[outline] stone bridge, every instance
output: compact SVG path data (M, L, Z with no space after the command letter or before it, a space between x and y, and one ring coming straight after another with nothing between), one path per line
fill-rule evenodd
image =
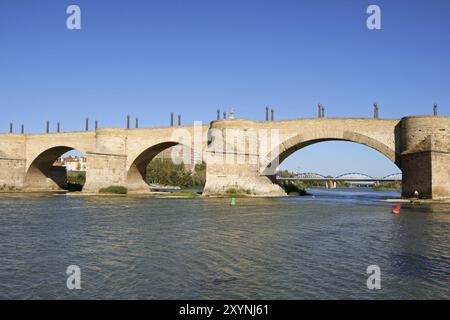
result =
M75 149L85 154L87 158L86 181L83 192L97 192L100 188L116 185L126 186L131 192L148 192L149 188L144 181L147 164L160 152L175 145L194 146L207 164L206 184L204 190L205 195L222 194L232 189L256 195L281 196L285 193L274 181L275 170L279 163L298 150L312 144L335 140L355 142L368 146L380 152L397 165L403 174L402 195L410 198L416 189L423 198L441 199L450 198L450 117L436 116L413 116L400 119L334 118L300 119L273 121L256 121L236 119L217 120L205 125L134 129L101 128L95 131L39 134L0 134L0 188L4 191L35 191L60 189L66 183L65 170L53 166L54 161L67 151Z

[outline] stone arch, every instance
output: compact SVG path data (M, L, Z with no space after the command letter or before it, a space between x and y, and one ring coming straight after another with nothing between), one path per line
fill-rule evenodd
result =
M160 153L165 150L175 146L185 146L189 148L192 147L177 141L168 141L155 144L140 151L140 153L132 159L129 159L129 164L127 167L127 173L126 182L127 186L130 191L136 191L143 190L147 191L149 187L145 181L146 175L146 170L149 163Z
M285 159L295 152L310 145L327 141L344 141L358 143L369 147L381 153L393 162L400 168L400 165L397 159L395 150L384 143L374 138L355 132L346 131L342 132L329 132L325 135L303 134L295 135L284 140L269 152L262 161L262 170L268 170L265 172L271 172L276 169L277 164L281 164Z
M67 178L66 169L63 167L52 166L58 158L69 151L75 150L86 153L83 151L71 146L59 145L51 147L45 149L30 158L25 173L25 177L24 188L28 190L56 190L65 189L67 186Z

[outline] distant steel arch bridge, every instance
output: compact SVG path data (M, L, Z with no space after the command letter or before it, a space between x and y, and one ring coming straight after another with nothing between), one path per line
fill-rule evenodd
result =
M394 173L387 175L383 177L375 177L362 173L354 173L356 172L345 173L334 177L332 176L326 176L319 173L309 172L300 173L292 177L282 177L278 175L276 177L277 180L304 181L334 181L357 182L393 182L402 181L402 173Z

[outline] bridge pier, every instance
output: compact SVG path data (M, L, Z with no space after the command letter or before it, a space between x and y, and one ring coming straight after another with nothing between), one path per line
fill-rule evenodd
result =
M0 143L0 192L19 191L23 190L26 166L26 140L25 135L13 134L5 134L1 136Z
M203 193L205 195L217 195L236 192L250 195L267 196L285 196L286 194L282 188L271 180L269 176L262 175L256 165L243 164L237 165L217 164L211 163L213 164L207 164L206 175L206 182Z
M147 163L145 163L145 167L139 168L139 166L135 164L131 165L131 166L127 174L126 182L126 186L129 192L136 193L146 193L150 192L150 186L144 181L146 172L146 169Z
M0 158L0 192L17 191L23 190L25 174L26 159Z
M88 151L86 154L87 158L86 182L82 190L84 192L98 192L100 189L112 186L122 186L127 187L126 182L126 172L127 156L126 152L127 140L126 129L121 129L101 128L96 130L95 143L95 150Z
M428 116L404 117L397 126L395 131L397 160L403 172L402 181L402 196L410 198L414 196L414 192L417 191L420 198L437 199L436 200L450 198L450 117Z
M123 129L100 128L96 130L95 151L88 151L86 155L88 159L87 163L86 178L86 182L81 192L92 193L99 192L100 189L112 186L122 186L127 188L129 192L149 192L149 187L144 181L141 173L134 164L128 171L129 141L128 140L129 130Z
M82 191L85 192L98 192L100 189L112 186L126 186L126 155L101 153L87 152L86 156L88 158L86 174L86 181Z
M282 188L269 176L263 174L261 168L260 157L258 153L260 145L259 138L256 132L251 132L247 129L255 126L255 121L239 120L225 120L213 122L210 129L210 142L208 145L206 155L206 183L203 192L204 195L213 195L231 193L237 192L250 195L269 196L285 196L286 194Z
M336 189L337 187L337 182L332 180L327 180L329 181L325 181L325 185L326 189Z
M24 183L23 188L24 191L53 191L62 190L67 188L67 175L66 168L62 167L40 167L32 163L26 174Z

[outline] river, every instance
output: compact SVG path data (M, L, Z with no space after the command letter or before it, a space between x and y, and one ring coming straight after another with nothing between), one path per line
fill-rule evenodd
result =
M177 199L138 197L77 197L65 195L0 195L0 299L75 298L80 299L357 299L450 299L450 204L417 205L403 204L400 216L391 214L391 204L379 200L400 196L395 192L378 192L362 189L310 190L315 196L279 198L238 198L236 206L229 206L229 199ZM69 290L66 285L66 267L77 264L81 271L81 290ZM365 271L370 264L379 266L381 273L381 290L369 290L366 285L368 275Z

